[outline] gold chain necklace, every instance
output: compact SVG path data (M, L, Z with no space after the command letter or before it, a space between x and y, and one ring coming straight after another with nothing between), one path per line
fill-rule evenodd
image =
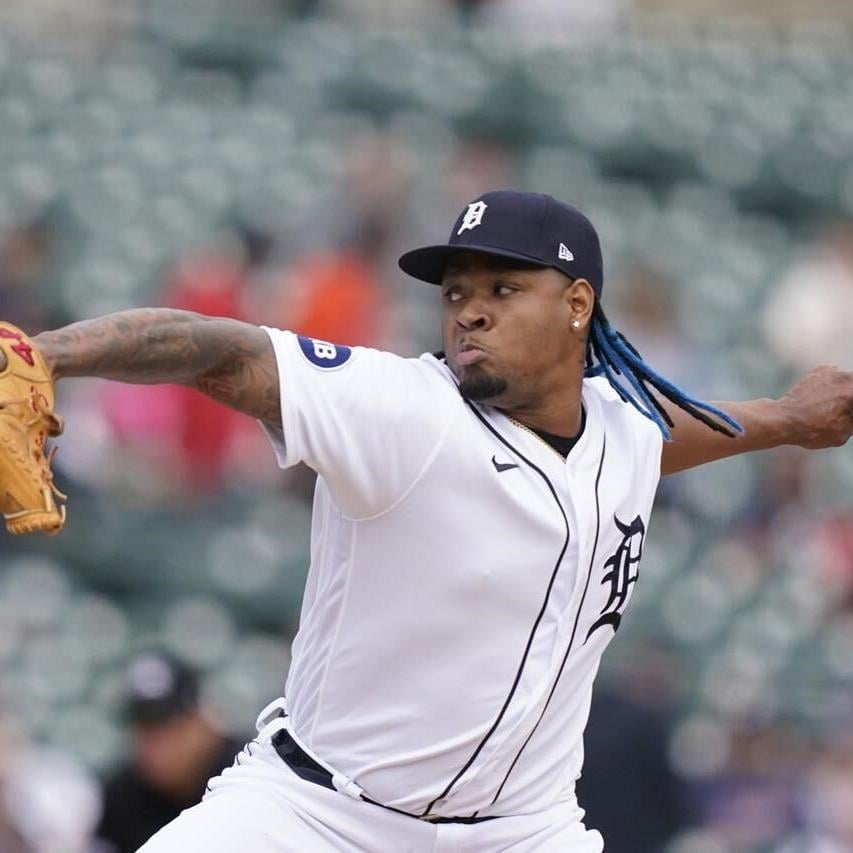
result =
M559 458L562 463L566 463L566 458L561 454L536 432L529 427L511 416L507 415L508 419L519 428L533 436L555 454Z

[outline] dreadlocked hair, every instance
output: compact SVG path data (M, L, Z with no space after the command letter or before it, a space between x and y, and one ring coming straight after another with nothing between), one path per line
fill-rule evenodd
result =
M728 414L708 403L695 399L677 386L654 371L625 337L611 326L600 304L596 301L587 348L585 376L605 376L620 398L658 425L666 441L670 440L673 421L655 395L656 392L713 430L733 438L744 431L742 426Z

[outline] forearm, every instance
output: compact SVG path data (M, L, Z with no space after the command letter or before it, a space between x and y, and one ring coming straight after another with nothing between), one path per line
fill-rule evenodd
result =
M731 438L714 431L671 404L666 404L667 411L674 423L671 441L664 444L661 465L662 474L669 474L709 462L742 453L788 445L811 449L819 449L844 446L853 434L853 373L830 366L821 366L812 370L778 399L761 399L744 402L722 402L713 404L734 417L744 428L744 434Z
M744 433L733 437L712 430L683 411L674 407L667 409L675 424L671 431L672 441L665 443L662 457L661 472L666 475L735 455L797 443L795 425L782 401L766 398L742 402L713 402L714 406L728 413L744 427Z
M98 377L132 383L149 384L161 383L194 384L198 377L211 370L225 357L221 346L204 344L203 325L216 321L190 312L168 309L147 308L130 310L72 324L56 330L43 332L35 336L34 340L56 379L67 377Z
M275 425L280 425L280 385L275 357L269 338L262 328L233 319L208 317L190 312L168 309L135 309L73 324L60 329L39 334L33 340L43 355L54 378L89 376L140 384L179 384L194 388L221 403L248 415Z

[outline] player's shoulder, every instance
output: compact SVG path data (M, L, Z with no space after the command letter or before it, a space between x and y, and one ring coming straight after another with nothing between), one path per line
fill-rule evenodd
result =
M585 377L583 381L583 387L584 395L592 397L603 407L609 412L622 412L623 408L628 408L606 378L602 376L595 376L593 377Z
M408 392L422 391L428 394L434 401L445 400L461 404L462 399L458 392L458 384L454 375L443 358L435 354L427 353L417 356L406 356L383 350L356 346L353 350L354 355L364 360L364 365L371 364L387 376L393 376L396 381L404 384Z
M428 376L433 381L452 391L455 397L459 397L458 390L458 381L446 361L442 353L425 353L417 358L410 360L417 364L419 370L423 371L424 376Z
M326 378L338 385L369 383L377 390L383 389L410 397L416 396L419 391L436 399L444 397L449 400L457 398L455 379L444 361L432 354L425 354L418 357L407 357L389 351L363 346L350 346L297 334L295 332L265 327L280 359L289 367L297 367L306 380L312 383Z
M464 402L458 390L458 383L453 373L443 358L436 354L426 353L416 357L406 357L383 351L375 351L388 367L389 371L395 372L399 380L407 385L407 393L426 395L432 406L456 409L464 406Z
M431 392L449 391L448 396L454 399L459 398L456 379L446 362L438 354L426 353L416 356L401 355L387 350L368 347L357 346L352 348L352 359L354 363L360 362L362 369L369 367L387 375L391 375L403 382L414 383L415 387L423 386L429 388Z
M635 440L643 439L656 445L663 441L659 427L630 404L623 400L605 377L586 377L583 382L584 398L588 404L594 404L599 410L605 425L611 429L618 429Z

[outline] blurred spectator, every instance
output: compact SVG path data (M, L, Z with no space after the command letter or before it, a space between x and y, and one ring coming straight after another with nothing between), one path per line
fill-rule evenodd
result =
M817 552L822 559L822 576L829 585L839 592L839 597L847 608L853 609L853 511L848 510L833 514L828 512L819 530L817 541L818 548Z
M285 268L268 297L272 304L256 308L260 321L309 336L341 344L386 347L391 343L395 295L386 284L393 240L398 226L399 207L405 186L404 153L390 140L368 131L353 141L336 211L331 211L325 223L326 237L321 248L307 253ZM311 230L316 240L318 223L311 222Z
M15 818L8 801L7 790L13 768L18 745L7 720L0 718L0 851L7 853L32 853L32 848L27 844L18 827Z
M136 19L138 0L5 0L0 5L0 33L13 34L16 38L37 40L43 44L55 44L87 54L98 54L105 44L121 36Z
M278 0L279 5L286 11L290 11L298 15L308 16L316 13L323 0Z
M14 826L14 824L7 812L4 804L0 808L0 849L6 853L31 853L31 849L27 845Z
M495 1L493 0L452 0L452 4L458 11L463 20L468 20L473 16L484 6Z
M784 522L789 514L799 516L802 512L802 505L807 496L806 491L807 475L810 461L806 453L796 449L785 448L777 451L768 457L764 476L758 481L753 499L749 503L747 512L743 519L744 523L758 533L767 532L773 523L779 521Z
M803 832L790 837L772 852L775 853L850 853L851 848L846 845L840 845L830 838L809 832Z
M801 848L805 853L831 853L853 850L853 733L851 729L851 720L847 719L834 720L826 727L824 739L804 787L803 808L807 830L805 836L809 841Z
M448 198L448 209L451 223L459 212L472 198L497 187L512 187L517 180L509 148L498 139L482 136L467 136L459 141L454 150L448 164L445 180Z
M99 805L98 784L74 758L53 748L33 745L3 720L0 724L0 852L5 853L88 853L91 834L97 821Z
M731 736L728 764L724 772L706 786L700 795L704 821L735 850L761 849L791 835L797 825L797 775L809 759L802 740L794 730L778 721L770 720L741 726Z
M257 433L257 445L263 441L257 428L241 415L218 404L196 391L178 386L130 386L114 383L103 385L103 403L114 440L123 448L122 490L129 478L144 491L147 485L157 499L166 491L178 490L182 496L211 494L232 472L229 455L246 432ZM163 290L163 302L171 307L213 316L245 319L244 298L248 279L256 265L265 261L267 250L263 236L245 232L227 234L212 245L183 257L167 278ZM138 476L127 478L127 468L139 469Z
M629 272L616 279L606 304L607 315L615 327L622 330L648 363L660 374L681 387L694 390L708 384L708 366L700 351L690 345L688 338L679 330L678 291L674 282L663 272L635 259L627 268ZM685 482L696 475L694 471L672 477L662 478L655 503L657 507L685 506Z
M244 319L243 297L251 267L256 259L250 255L245 240L235 234L219 242L210 250L183 259L165 285L164 303L172 307L216 317ZM177 438L181 458L186 460L190 479L200 492L215 486L221 479L225 459L236 434L244 425L244 418L234 411L225 408L190 388L172 387L172 405L176 408Z
M332 249L309 256L288 269L277 308L275 325L315 338L350 345L377 346L382 337L384 316L387 310L387 303L382 285L376 274L371 243L372 235L362 233L369 241L337 250Z
M630 9L630 0L599 0L593 4L586 0L493 0L483 4L480 19L482 24L509 32L526 34L550 38L577 35L606 35L614 31Z
M340 344L389 348L393 304L383 280L381 268L389 223L377 211L363 219L354 221L349 239L338 248L329 248L307 255L284 270L273 293L265 316L260 322L315 338ZM316 473L305 465L299 465L284 474L282 481L288 492L308 502L312 500ZM270 470L268 457L265 453L261 464Z
M442 2L423 2L423 0L369 0L324 0L326 8L334 15L343 17L361 25L406 26L426 25L441 20L448 7Z
M56 236L48 218L43 217L17 224L0 236L0 317L33 333L48 326L47 311L44 304L46 279L50 273L54 258Z
M663 650L648 647L644 665L635 673L623 672L624 677L616 680L620 688L618 693L613 686L599 685L594 692L589 721L584 736L584 770L577 786L578 801L586 813L585 822L588 827L600 830L606 840L607 853L657 853L689 823L690 815L682 781L676 776L668 762L668 745L672 724L670 690L674 673L672 656Z
M794 372L801 373L821 364L834 363L847 366L853 362L853 222L833 225L799 262L795 263L772 290L763 314L763 332L772 350Z
M656 371L677 384L689 387L707 365L702 365L701 355L689 343L679 327L677 286L662 272L639 262L630 264L630 273L617 282L607 301L606 307L611 320L617 328L624 329L627 337Z
M586 810L585 824L601 831L607 842L608 853L658 853L686 824L688 815L682 784L667 764L667 744L671 722L668 715L604 687L596 690L584 739L585 757L584 771L577 788L579 804Z
M200 698L200 681L196 673L173 657L162 653L149 653L137 657L128 667L126 687L126 710L132 729L133 753L130 762L113 776L105 787L103 812L97 833L100 839L111 844L107 849L119 853L132 853L156 831L174 818L183 810L199 802L209 778L231 764L242 745L224 736L212 721Z

